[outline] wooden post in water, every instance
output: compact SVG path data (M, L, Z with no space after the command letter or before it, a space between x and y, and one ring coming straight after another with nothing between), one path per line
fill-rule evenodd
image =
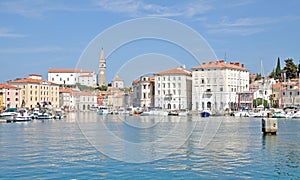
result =
M272 118L272 114L270 113L269 112L267 118L263 118L262 121L262 131L264 134L265 135L276 135L278 129L278 125L277 118Z

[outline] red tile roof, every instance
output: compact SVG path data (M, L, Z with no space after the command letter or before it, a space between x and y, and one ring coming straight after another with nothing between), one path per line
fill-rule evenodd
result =
M0 89L21 89L19 88L18 87L7 84L0 84Z
M92 70L88 70L74 69L50 69L49 68L48 73L94 73L94 71Z
M224 60L219 60L221 61L213 62L209 62L208 64L204 63L200 66L197 66L191 69L203 69L220 68L236 69L243 70L247 71L249 70L244 67L244 64L241 65L241 67L239 62L230 62L230 64L226 64Z
M59 85L57 84L52 82L46 81L42 79L38 79L26 78L22 78L24 79L19 79L8 82L13 84L16 83L30 83L39 84L44 82L52 85Z
M183 68L176 68L172 69L156 73L154 74L157 75L171 75L169 74L176 75L184 75L191 76L191 71Z
M71 88L59 88L59 92L65 93L69 93L73 91L73 89Z

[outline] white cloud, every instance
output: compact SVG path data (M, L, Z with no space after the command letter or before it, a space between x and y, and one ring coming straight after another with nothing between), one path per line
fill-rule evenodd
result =
M210 29L209 28L208 33L217 34L230 34L246 36L262 32L266 31L262 28L219 28L217 29Z
M131 16L147 16L166 17L183 16L188 17L192 17L196 15L205 13L212 9L212 7L205 1L196 1L189 3L183 3L166 6L167 5L162 5L150 3L145 3L144 1L140 0L113 0L115 1L109 0L98 0L96 4L101 8L101 10L119 13L125 13Z
M267 25L274 24L281 22L283 20L276 18L278 19L266 17L258 18L241 18L234 20L229 21L228 17L222 17L220 22L219 23L211 24L206 25L207 28L209 33L216 33L233 34L246 36L266 31Z
M27 35L15 33L9 29L5 28L0 28L0 38L20 38L27 37Z
M6 0L8 1L4 1L0 2L0 12L2 12L16 14L27 17L42 18L44 17L44 13L51 11L86 11L97 10L94 8L88 8L84 6L87 4L89 3L84 3L83 6L75 7L72 3L70 7L70 5L65 5L68 4L61 1L57 1L49 0L51 1L45 0L33 0L35 1L29 0L16 0L12 1Z
M62 51L62 48L58 47L22 47L18 48L4 48L0 49L0 53L40 53L51 52L55 52Z

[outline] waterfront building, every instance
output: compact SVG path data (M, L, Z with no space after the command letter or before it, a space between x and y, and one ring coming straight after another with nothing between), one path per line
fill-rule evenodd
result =
M70 105L69 107L72 112L72 110L81 111L88 111L92 109L90 108L97 107L97 95L92 92L85 92L73 89L70 93Z
M292 106L300 106L300 88L298 83L298 79L294 79L289 82L281 82L280 85L276 85L281 87L276 89L278 90L279 89L281 91L277 92L275 90L275 89L272 89L276 92L273 92L273 94L279 94L279 104L281 108Z
M71 108L71 96L72 88L59 88L59 104L61 108L65 111L73 111L75 110Z
M191 71L186 69L184 65L181 67L172 69L161 72L156 73L154 74L155 80L155 107L161 107L161 108L170 110L191 109L192 107L192 73Z
M18 108L20 107L22 102L21 99L21 94L20 96L21 89L15 86L14 86L7 84L0 84L1 102L0 108L2 109L13 108Z
M38 104L44 103L48 103L50 102L53 108L55 108L59 107L59 85L42 79L42 76L38 74L30 74L28 78L17 79L9 82L10 85L20 88L20 95L21 105L28 108L33 108Z
M154 107L154 100L155 84L155 80L153 76L141 76L139 80L134 80L132 84L133 90L133 106L136 107L141 107L145 108Z
M192 96L193 102L193 110L200 110L209 109L213 111L220 112L226 110L238 110L238 93L249 92L249 71L245 68L243 64L231 62L228 64L223 60L215 62L203 63L202 65L192 68L193 84L192 88L193 90Z
M255 81L250 84L250 91L253 92L253 100L262 99L267 102L267 103L270 107L271 104L271 102L270 98L272 98L273 91L272 88L275 83L276 85L276 81L272 78L264 77L262 79Z
M97 77L95 71L91 70L71 69L49 69L48 72L48 81L58 84L61 86L74 86L78 83L82 85L93 87L96 87L97 85Z
M253 101L254 93L250 91L247 92L246 90L245 92L237 93L238 95L238 108L241 109L245 110L246 108L246 110L254 108L253 107Z
M102 48L100 57L99 66L99 86L106 86L106 61L103 48Z

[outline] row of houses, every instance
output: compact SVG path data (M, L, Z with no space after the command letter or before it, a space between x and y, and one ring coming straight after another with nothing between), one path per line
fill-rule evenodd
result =
M5 84L0 84L0 89L1 107L0 105L1 110L9 108L17 108L24 107L31 109L35 107L40 104L44 103L49 104L54 108L66 108L66 110L87 110L94 106L96 106L97 102L97 95L92 92L82 92L77 89L70 89L61 88L59 84L49 81L42 79L42 76L38 74L31 74L26 78L22 78L11 81Z
M214 110L237 109L239 102L239 96L243 93L249 92L249 70L245 68L244 64L230 62L228 65L224 60L214 62L204 63L201 65L188 70L185 66L155 73L154 77L148 76L143 76L138 80L133 81L132 85L133 91L133 106L139 106L147 108L150 107L159 107L164 109L177 110L183 109L196 110L210 109Z
M79 84L91 87L95 87L95 81L91 81L91 79L95 79L95 73L92 71L73 69L50 69L48 72L48 81L43 79L41 75L37 74L31 74L26 78L19 78L4 84L0 84L0 111L9 108L18 108L22 107L31 109L40 104L50 104L54 108L62 108L67 111L85 111L94 109L100 105L114 106L118 107L125 106L125 102L129 103L129 96L120 91L124 86L123 80L118 77L114 78L109 92L101 92L97 90L85 92L86 91L81 91L75 86ZM81 79L81 77L89 77L93 74L93 78L89 79Z

